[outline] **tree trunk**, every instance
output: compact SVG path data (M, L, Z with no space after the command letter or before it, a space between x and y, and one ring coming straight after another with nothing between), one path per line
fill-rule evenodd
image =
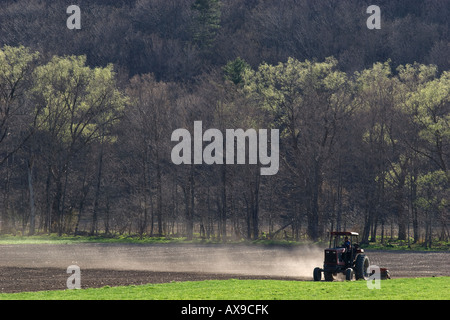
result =
M195 202L195 198L194 171L194 166L192 163L190 168L189 185L189 193L187 196L189 200L185 200L190 202L187 213L186 230L187 240L192 240L193 236L193 221Z
M6 177L3 177L5 182L4 183L3 204L3 208L1 218L2 219L1 224L1 234L5 234L9 233L10 229L9 212L10 181L11 181L10 177L10 171L9 164L8 160L4 163L6 163Z
M398 228L398 240L406 240L407 234L407 216L403 207L403 188L405 180L405 175L402 173L398 184L396 189L395 200L395 210L397 214Z
M62 196L62 178L60 173L58 173L58 175L55 179L55 183L56 187L55 194L52 205L51 219L50 232L58 232L59 230L60 219L61 209L60 211Z
M251 238L251 216L250 211L251 213L249 202L247 198L246 194L244 191L243 195L246 206L246 222L247 240L250 240Z
M221 218L221 232L222 242L226 242L226 235L227 237L226 230L227 210L227 203L226 172L226 165L222 165L222 197Z
M259 235L259 194L260 180L260 176L258 172L256 172L256 179L254 189L254 194L252 204L252 213L253 233L253 237L255 240L258 239Z
M28 177L29 201L30 209L30 218L29 235L34 235L35 231L35 205L34 192L33 183L33 179L34 159L29 159L27 169Z
M86 172L85 170L83 177L82 188L80 197L78 213L77 220L74 231L74 234L77 235L79 231L79 225L82 217L84 206L85 201L88 193L89 191L89 187L90 186L86 185Z
M51 224L52 218L51 220L52 215L51 208L50 194L51 176L52 176L51 171L51 166L49 163L48 167L46 183L46 217L44 227L44 231L50 233L51 233Z
M412 214L413 236L414 238L413 243L417 243L419 241L420 233L419 235L419 230L418 211L415 202L417 198L417 191L416 176L417 178L416 171L418 170L414 170L414 174L411 177L410 185L411 185L411 196L410 202L412 207L411 210Z
M64 174L65 172L64 181L64 186L62 190L61 201L60 211L59 215L60 219L58 231L59 236L61 236L64 231L65 227L65 210L64 212L65 206L67 186L67 185L69 170L69 166L68 163L65 167Z
M158 151L156 151L156 170L157 178L156 176L157 182L156 180L157 186L157 217L158 231L158 235L161 236L163 235L163 231L162 212L162 175L160 166L159 155Z
M317 241L319 237L319 195L321 187L320 167L319 160L315 159L313 169L313 178L311 182L309 187L310 191L309 198L310 206L308 217L308 224L307 228L308 234L312 241Z
M102 139L100 147L100 152L98 162L98 170L96 187L94 201L94 205L93 212L91 229L90 234L93 235L97 234L98 230L98 217L99 203L101 184L102 177L103 161L103 139Z

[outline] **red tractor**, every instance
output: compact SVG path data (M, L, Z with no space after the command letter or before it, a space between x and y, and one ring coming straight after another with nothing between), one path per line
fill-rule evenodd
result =
M335 275L342 272L345 276L346 280L352 280L354 275L356 280L362 279L367 280L370 275L368 271L370 263L369 258L365 255L364 250L360 248L358 241L358 233L354 232L331 232L329 248L325 250L325 257L323 267L323 269L318 267L314 269L313 274L314 281L320 281L322 277L322 271L326 281L333 281Z

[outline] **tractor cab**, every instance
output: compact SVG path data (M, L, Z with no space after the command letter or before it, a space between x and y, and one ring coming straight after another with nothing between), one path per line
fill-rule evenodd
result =
M355 232L330 232L330 239L329 248L336 248L345 247L345 242L347 238L350 242L350 244L354 244L357 245L358 243L358 238L359 234Z
M325 249L325 262L336 263L350 267L352 263L355 259L356 255L365 251L359 247L359 243L358 238L359 234L355 232L330 232L330 238L329 249ZM336 258L332 257L336 254Z

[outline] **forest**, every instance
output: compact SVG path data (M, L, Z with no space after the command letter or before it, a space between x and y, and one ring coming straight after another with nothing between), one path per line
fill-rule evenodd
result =
M219 240L277 238L321 240L332 230L350 230L360 232L363 242L396 238L430 245L433 240L449 241L450 174L449 169L450 115L450 0L375 1L347 0L245 0L191 0L77 1L81 14L81 29L70 29L66 26L68 1L5 0L0 8L0 233L28 235L44 233L104 235L173 236ZM261 175L262 164L248 161L243 164L174 163L170 155L176 143L170 137L180 127L194 133L194 123L200 120L205 128L279 131L279 171L270 175ZM368 29L366 8L374 4L381 8L381 29Z

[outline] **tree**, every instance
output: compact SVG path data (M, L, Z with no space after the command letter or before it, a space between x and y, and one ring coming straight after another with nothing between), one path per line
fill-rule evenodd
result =
M320 200L324 178L323 169L334 149L336 141L352 111L352 105L350 99L351 85L345 74L336 70L337 61L331 57L320 63L308 61L301 62L290 57L287 62L274 66L267 64L260 65L257 71L248 71L244 73L245 84L244 88L257 103L261 103L263 108L270 114L272 126L280 129L280 135L286 139L289 145L283 159L285 165L295 176L298 187L303 189L306 200L302 203L307 214L308 228L308 235L315 241L321 234L319 222L321 214L320 209Z
M36 120L39 126L48 135L48 148L46 152L46 160L48 168L48 179L53 178L56 186L52 207L47 202L47 227L51 230L63 233L67 182L72 158L82 149L93 141L103 138L108 129L117 122L126 102L124 95L116 87L115 75L112 65L102 68L91 68L85 65L87 59L83 56L76 56L62 57L54 56L47 64L37 67L34 73L34 86L32 90L37 108L40 110ZM96 224L96 216L94 213L93 220L94 227Z
M31 50L22 46L18 47L5 46L0 52L0 146L8 145L2 149L2 157L0 157L0 164L20 148L23 144L32 134L33 115L26 110L26 93L31 81L31 74L34 66L34 62L38 56L38 52L32 53ZM28 128L19 136L19 130L10 131L14 128L23 127L24 123ZM13 132L13 137L9 136Z
M401 114L401 118L397 123L397 137L391 141L396 142L404 147L402 151L404 163L408 162L403 175L406 179L405 184L408 190L405 190L405 196L408 201L405 205L405 209L407 208L412 219L414 242L418 242L420 237L419 222L419 214L420 209L417 204L418 190L418 182L423 170L431 165L429 160L418 151L423 147L423 142L413 116L410 102L412 96L416 95L417 91L428 83L436 78L437 74L437 68L433 65L426 65L415 63L413 64L401 65L397 69L399 83L398 84L396 109L398 110L397 114ZM403 227L403 234L399 234L399 238L404 237L406 227ZM408 222L408 231L409 229L409 220Z
M444 172L450 182L449 167L449 161L450 155L448 151L450 144L450 72L446 71L438 78L427 82L418 88L411 96L407 104L408 110L419 133L420 138L424 143L421 148L414 150L428 158Z
M235 85L239 84L243 82L243 74L245 70L250 69L250 65L244 60L239 57L232 61L229 61L223 68L224 73L225 75L225 79L232 81Z
M194 43L198 45L200 49L208 51L213 45L218 31L220 27L221 5L221 0L196 0L192 5L192 9L196 14L194 19L193 32L193 39Z
M132 104L126 114L126 124L130 126L129 131L126 135L131 135L129 140L135 148L133 154L138 156L141 175L139 185L141 185L143 201L144 217L143 229L146 229L147 214L154 194L156 197L156 207L157 235L164 235L163 220L163 213L164 209L163 196L163 179L164 163L169 162L166 157L169 153L167 150L168 142L165 138L169 136L171 117L174 116L172 108L172 92L176 91L174 86L169 83L161 82L157 82L152 75L147 74L140 76L135 76L131 79L127 92L130 97Z
M36 130L35 115L29 103L27 93L31 84L31 75L38 57L38 52L34 53L29 49L22 46L18 47L5 46L0 52L0 166L4 163L21 148L23 147ZM31 226L30 233L33 234L35 211L33 185L33 160L29 159L27 168ZM6 196L2 212L2 232L8 232L9 227L8 202ZM8 174L4 177L10 177ZM6 183L8 186L8 178Z
M440 223L442 230L440 238L442 239L446 233L448 234L447 226L448 222L448 205L444 199L448 197L450 178L449 163L450 127L450 77L447 71L443 72L440 77L436 77L437 71L434 66L410 65L400 69L400 76L405 81L414 76L417 84L405 102L404 106L416 134L416 140L404 139L408 146L414 151L421 163L420 171L417 169L412 179L412 188L415 197L411 200L414 207L414 239L418 242L419 234L418 230L419 226L417 214L418 209L425 214L426 245L431 245L432 237L432 221L435 216Z
M420 175L417 182L418 188L418 197L416 202L420 209L425 212L425 246L431 247L433 230L433 222L435 221L441 224L440 240L444 241L448 240L449 234L448 228L449 210L450 205L449 202L450 190L448 176L444 171L439 170Z

